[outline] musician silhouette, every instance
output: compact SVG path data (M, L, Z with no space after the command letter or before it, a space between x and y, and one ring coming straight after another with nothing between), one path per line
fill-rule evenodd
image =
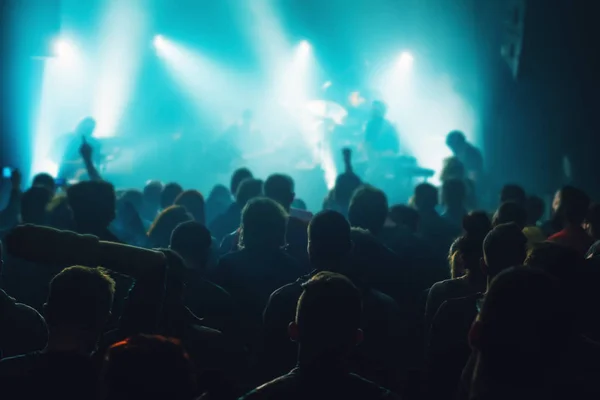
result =
M101 161L100 146L100 142L92 136L96 127L96 121L91 117L86 117L79 122L73 132L66 135L58 142L63 144L62 149L59 165L59 172L58 177L66 179L78 179L85 168L80 153L80 149L83 140L91 147L92 151L94 164L98 165Z

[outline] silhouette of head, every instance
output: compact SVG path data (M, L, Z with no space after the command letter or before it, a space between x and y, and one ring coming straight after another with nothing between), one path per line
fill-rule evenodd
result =
M474 272L478 272L481 267L481 260L483 256L482 244L483 238L478 238L470 237L465 235L456 239L451 246L449 253L449 262L453 278L463 275L463 271Z
M245 168L240 168L233 172L231 179L230 184L231 195L236 196L239 187L242 182L247 179L253 178L253 174L249 169Z
M348 278L342 275L330 272L320 272L303 285L303 292L298 300L295 323L290 324L290 337L299 343L301 348L309 348L313 350L342 355L346 353L362 339L362 333L360 329L362 306L361 294Z
M487 292L477 320L471 329L469 339L479 358L474 376L476 380L482 380L479 384L498 385L506 390L510 387L515 388L520 395L547 380L549 376L547 372L555 368L571 333L573 318L566 306L564 295L557 281L546 273L534 268L526 268L517 266L499 273L492 282ZM481 390L493 391L494 387L488 387ZM510 398L503 396L496 398Z
M186 190L181 193L175 200L174 204L185 207L189 214L191 214L195 221L196 221L204 225L205 221L205 204L203 195L199 191L195 190Z
M200 268L204 268L208 259L212 242L212 238L208 229L203 225L195 221L188 221L180 224L172 231L170 242L170 248L182 256L193 267Z
M33 186L22 194L21 199L21 219L23 223L26 223L40 225L46 225L48 221L47 208L52 198L52 193L44 187L38 186Z
M250 178L245 180L239 185L238 190L236 194L236 201L239 206L243 208L250 200L257 197L262 196L263 192L263 181L256 179Z
M463 218L463 229L468 237L478 238L482 240L489 233L492 228L492 224L490 219L488 215L485 211L472 211Z
M405 226L413 233L417 232L418 228L419 218L418 212L414 209L405 205L395 205L390 208L389 217L396 225L401 226Z
M99 268L91 268L80 266L74 266L65 269L55 276L50 283L48 298L44 308L45 318L50 331L56 328L66 328L89 333L91 341L90 345L94 345L98 335L102 332L111 312L115 288L115 281Z
M69 205L72 211L74 221L78 226L103 229L107 228L115 217L116 209L116 200L115 191L113 185L104 181L84 181L71 186L67 190L67 196Z
M545 210L545 205L544 200L537 196L529 196L526 200L525 205L528 221L528 226L534 226L543 218Z
M172 182L165 185L161 193L160 198L160 205L162 209L166 209L166 208L171 206L175 204L175 199L183 192L183 188L177 183Z
M417 185L414 191L413 201L415 206L417 210L423 212L434 211L438 203L438 189L434 186L428 183L422 183Z
M527 239L519 226L514 223L500 224L492 229L485 238L483 244L483 249L485 265L485 272L489 279L494 277L501 271L513 266L522 265L527 255Z
M278 202L285 210L289 211L295 196L294 189L294 182L292 178L286 175L280 174L273 174L267 178L264 184L264 192L265 196Z
M494 215L493 222L493 226L497 226L501 224L514 223L522 229L527 225L527 216L526 209L520 204L513 202L508 202L502 203Z
M47 189L53 196L56 190L56 186L55 179L50 175L46 173L40 173L35 175L33 179L32 186L37 187L43 187Z
M146 203L160 205L160 200L161 194L163 190L163 185L160 181L152 180L147 182L143 190L143 194L144 202Z
M192 216L187 211L183 206L171 206L162 211L157 217L148 231L148 235L150 243L153 247L165 248L169 246L172 233L179 224L193 220Z
M288 217L284 209L276 202L267 198L257 198L249 201L242 211L241 232L240 241L246 249L263 249L268 250L277 249L285 245L287 223Z
M343 215L335 211L329 210L318 212L311 220L308 227L308 253L311 264L318 269L336 271L347 258L352 248L352 243L350 234L351 230L350 224Z
M350 202L348 216L351 226L358 227L368 230L374 235L378 235L383 228L388 214L388 203L387 198L384 192L372 186L363 186L355 192Z
M113 345L108 349L103 370L102 383L108 400L160 399L189 400L195 397L197 388L194 368L188 355L178 340L156 335L145 335L139 334Z
M442 187L442 204L449 209L464 209L467 195L466 186L463 180L455 179L448 179L443 182Z
M446 138L446 143L449 148L455 153L459 153L463 150L467 143L466 138L463 132L456 130L449 132Z
M92 135L96 127L96 121L91 117L87 117L85 118L79 122L75 130L75 134L79 136L83 136L88 137Z
M500 203L509 202L513 202L518 204L523 207L525 206L527 197L525 191L521 186L514 184L507 184L503 186L500 195Z
M387 112L387 107L384 102L377 100L372 102L371 113L372 118L384 118Z
M554 220L561 228L567 225L574 226L578 226L582 225L587 215L590 204L590 199L586 193L579 189L572 186L565 186L556 194L553 206L554 210Z

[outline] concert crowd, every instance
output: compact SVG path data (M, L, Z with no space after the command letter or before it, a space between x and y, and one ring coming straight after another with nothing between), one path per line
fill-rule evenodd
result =
M344 151L345 167L317 213L308 212L288 175L255 176L245 167L234 171L229 186L217 185L207 194L172 182L149 181L144 188L121 190L104 180L94 163L94 148L84 141L79 150L87 172L80 182L60 188L49 174L38 174L26 189L18 171L12 173L10 198L0 214L1 241L0 340L0 397L6 399L192 400L197 399L413 399L436 400L575 399L600 398L600 292L597 284L600 273L600 207L583 191L570 185L558 189L552 205L519 186L508 184L494 198L495 210L478 209L478 181L467 173L481 162L469 146L445 162L440 188L428 183L418 183L408 204L389 204L385 193L354 174L350 151ZM455 147L465 137L455 131L449 135L448 146Z

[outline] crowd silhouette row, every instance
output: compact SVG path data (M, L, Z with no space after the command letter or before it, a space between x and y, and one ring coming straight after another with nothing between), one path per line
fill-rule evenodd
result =
M0 213L1 240L0 341L0 397L19 399L191 400L196 399L563 399L600 398L600 313L599 269L600 209L582 190L567 185L558 190L548 213L544 201L516 185L504 185L494 213L476 209L475 183L466 177L458 159L447 159L440 189L428 183L418 184L408 205L390 205L384 192L364 182L353 172L349 152L344 150L346 167L323 203L323 210L313 215L296 196L291 177L275 173L262 181L245 168L234 171L229 188L217 184L206 198L197 190L184 190L179 184L151 181L141 190L116 190L93 166L91 147L84 142L80 150L90 179L59 189L50 175L40 173L24 192L19 171L13 173L7 206Z

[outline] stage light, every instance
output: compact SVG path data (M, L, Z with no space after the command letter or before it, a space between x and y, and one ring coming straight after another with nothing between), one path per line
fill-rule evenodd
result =
M414 59L413 55L411 53L407 52L403 52L400 56L398 61L398 65L399 67L404 69L409 68L413 65Z
M166 39L161 35L160 34L154 36L153 43L156 49L159 50L164 50L165 47L167 43L166 44Z
M305 40L302 40L299 44L299 46L300 52L305 54L311 51L311 46L309 42Z
M325 90L329 88L332 84L332 82L331 81L327 81L322 85L322 89Z
M60 38L55 40L53 44L53 53L62 61L69 61L73 60L76 56L77 50L73 43L72 44L68 39Z

